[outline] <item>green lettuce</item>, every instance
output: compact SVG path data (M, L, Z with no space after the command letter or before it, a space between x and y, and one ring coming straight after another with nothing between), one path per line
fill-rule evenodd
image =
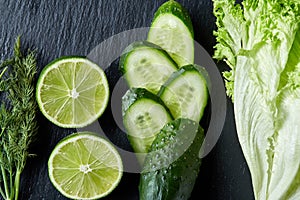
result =
M216 19L217 29L214 33L217 42L214 57L219 60L224 60L231 69L223 73L227 94L233 99L236 127L239 140L241 146L251 174L255 199L300 199L300 31L299 27L300 17L300 0L244 0L241 5L235 3L235 0L213 0Z

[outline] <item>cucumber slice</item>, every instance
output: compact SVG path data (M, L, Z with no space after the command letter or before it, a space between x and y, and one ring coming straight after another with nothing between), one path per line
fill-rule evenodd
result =
M201 160L199 157L199 152L204 139L204 131L197 122L187 119L178 119L171 122L164 127L157 136L157 137L153 142L150 151L147 155L144 163L139 185L140 197L141 200L168 200L179 199L184 200L189 198L200 170Z
M158 92L161 86L169 77L173 72L177 70L177 65L165 51L158 46L149 42L145 41L140 41L132 44L127 47L121 57L120 62L120 68L125 77L130 87L141 87L146 89L155 94Z
M168 110L164 105L164 104L159 98L159 97L142 88L135 88L128 90L122 99L123 121L128 137L133 149L137 153L147 153L151 145L157 134L164 125L169 122L172 121L172 117Z
M155 14L149 31L147 40L151 42L160 46L167 51L179 66L183 66L189 64L194 64L194 33L192 23L189 15L185 8L184 8L177 2L173 0L170 0L159 7Z
M166 83L162 86L160 91L159 91L158 95L169 109L172 115L175 119L180 118L188 118L193 120L197 122L200 122L207 104L208 96L208 92L207 83L204 75L205 71L201 67L194 64L195 65L188 65L184 66L177 71L173 73Z

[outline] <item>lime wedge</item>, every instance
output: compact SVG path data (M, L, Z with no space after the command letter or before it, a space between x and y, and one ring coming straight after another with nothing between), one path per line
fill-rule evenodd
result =
M109 86L104 71L99 66L85 58L81 57L63 57L56 60L47 65L42 71L37 84L37 92L36 94L38 103L41 111L45 117L55 124L64 128L76 128L83 127L93 122L102 115L107 105L109 98Z
M105 196L112 192L116 187L120 181L123 173L123 167L121 158L118 152L111 143L95 134L88 132L84 132L80 133L74 133L60 141L53 150L48 161L48 167L50 180L58 191L65 196L72 199L97 199Z

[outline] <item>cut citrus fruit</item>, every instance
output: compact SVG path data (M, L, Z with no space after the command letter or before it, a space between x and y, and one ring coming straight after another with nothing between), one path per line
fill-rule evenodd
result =
M47 65L43 70L39 78L37 86L37 100L41 111L47 119L59 126L65 128L76 128L83 127L93 122L102 115L107 105L109 98L109 86L104 72L98 65L83 57L63 57L56 60Z
M112 192L120 182L123 172L123 167L121 158L118 152L110 142L103 138L93 133L87 132L80 133L74 133L59 142L52 152L48 161L48 167L50 180L59 192L65 196L72 199L97 199L105 196Z

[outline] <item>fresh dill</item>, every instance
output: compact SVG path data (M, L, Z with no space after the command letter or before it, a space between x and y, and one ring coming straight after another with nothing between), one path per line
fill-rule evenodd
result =
M4 61L0 65L0 95L1 99L0 106L0 185L0 195L6 200L17 200L18 198L20 185L20 177L26 163L27 158L29 154L28 150L30 145L36 134L38 125L36 119L37 104L35 100L35 76L37 71L35 52L29 50L24 56L22 53L20 47L20 36L16 40L14 48L14 54L12 58Z

